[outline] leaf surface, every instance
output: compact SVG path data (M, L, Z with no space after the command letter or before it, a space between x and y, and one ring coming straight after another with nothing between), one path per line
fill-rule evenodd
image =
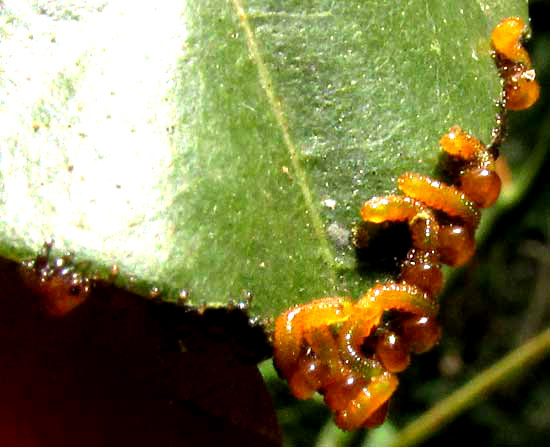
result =
M455 123L489 143L502 87L490 54L489 32L502 17L527 14L526 2L517 0L469 1L333 1L203 0L196 2L87 2L86 7L57 1L42 9L9 1L1 14L0 133L0 256L19 261L35 256L46 239L54 238L56 254L73 251L76 262L87 262L86 268L108 279L113 264L118 268L117 284L146 295L155 286L168 301L185 295L191 305L220 305L253 297L250 311L253 316L273 317L291 305L326 295L359 295L385 274L360 268L349 238L362 203L370 197L396 192L395 178L407 170L435 176L439 154L438 139Z

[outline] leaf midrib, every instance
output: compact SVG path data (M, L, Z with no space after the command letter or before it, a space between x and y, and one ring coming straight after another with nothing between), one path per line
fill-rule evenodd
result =
M259 82L268 100L268 102L282 135L284 143L288 151L290 160L294 173L302 194L308 214L312 224L315 235L320 244L320 253L328 266L332 266L334 258L333 253L326 235L321 217L317 209L314 205L312 194L307 181L305 172L299 160L296 146L291 137L283 106L280 99L278 99L274 91L273 82L272 78L261 54L245 10L241 0L230 0L239 19L240 24L246 36L246 40L249 52L253 62L257 69ZM336 282L336 278L334 269L330 269L333 286Z

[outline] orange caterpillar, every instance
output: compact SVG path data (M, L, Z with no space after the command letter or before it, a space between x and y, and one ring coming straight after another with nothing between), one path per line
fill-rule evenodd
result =
M52 265L50 261L50 251L54 242L45 243L45 252L33 261L23 264L21 274L26 286L39 296L42 309L49 315L53 317L63 317L82 304L89 296L91 292L92 281L74 270L70 256L63 257L55 260Z
M475 252L474 232L480 220L480 208L490 207L500 195L501 182L494 169L495 154L475 137L455 126L439 140L440 146L456 168L450 185L416 173L405 173L398 178L398 188L404 194L371 198L362 207L360 213L363 220L371 223L406 222L411 233L412 245L402 265L399 280L376 285L357 301L347 297L327 297L291 308L276 319L274 337L274 363L280 374L288 380L291 391L297 398L306 399L319 392L333 412L336 425L345 430L376 426L384 422L390 398L399 383L395 374L409 366L410 354L428 351L438 340L441 332L435 319L438 308L436 298L443 285L442 264L457 266L465 264ZM539 95L528 55L519 42L525 27L519 18L509 18L502 21L493 31L492 40L501 74L505 81L506 107L514 110L529 107Z
M540 93L540 88L535 79L535 72L532 66L529 55L521 43L521 39L524 35L526 30L526 26L523 20L518 17L511 17L501 21L495 28L491 35L492 44L496 54L496 60L501 76L504 80L504 84L506 108L510 110L522 110L528 108L536 102Z

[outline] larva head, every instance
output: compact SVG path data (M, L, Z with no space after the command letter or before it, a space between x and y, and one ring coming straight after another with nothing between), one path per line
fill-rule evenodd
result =
M407 343L411 351L418 354L430 350L438 341L441 335L441 328L434 317L422 315L411 315L411 316L403 320L401 324L401 332L405 343Z
M439 237L440 246L439 247L440 259L442 263L452 266L461 266L467 263L473 255L475 251L475 242L473 229L462 225L446 225L441 227Z
M535 78L535 71L532 69L525 70L520 65L519 69L514 70L512 75L506 79L505 85L506 103L506 108L509 110L523 110L532 106L538 99L540 95L540 87Z
M401 372L407 368L410 362L409 348L403 337L397 333L392 331L385 331L382 335L378 337L376 344L376 354L385 368L389 371L393 373Z
M460 190L472 201L478 206L482 208L486 208L492 206L498 198L501 190L501 182L500 178L496 172L492 170L481 167L466 170L459 178L460 184Z
M409 219L409 228L414 248L421 250L431 250L436 248L438 243L437 236L439 229L439 225L433 212L426 207L423 211Z

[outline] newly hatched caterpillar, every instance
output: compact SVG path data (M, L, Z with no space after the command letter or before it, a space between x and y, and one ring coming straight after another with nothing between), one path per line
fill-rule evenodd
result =
M511 17L503 20L496 26L491 35L491 40L495 53L497 66L504 81L505 101L506 108L510 110L521 110L529 108L537 101L540 93L540 88L535 78L535 71L532 67L531 60L521 41L526 31L526 25L520 17Z
M51 261L50 254L53 242L49 242L44 244L45 252L32 261L23 265L20 271L25 285L35 293L40 299L40 304L45 313L53 317L63 317L71 312L87 300L91 293L92 284L91 280L75 270L70 255Z

